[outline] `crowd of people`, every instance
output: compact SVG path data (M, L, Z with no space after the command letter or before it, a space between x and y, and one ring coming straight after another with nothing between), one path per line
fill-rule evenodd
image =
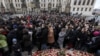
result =
M61 49L66 48L70 49L71 48L75 49L80 50L91 52L97 52L95 51L99 50L100 46L99 41L100 43L100 32L99 27L96 26L98 26L98 22L95 22L95 18L94 18L90 20L84 20L87 18L80 16L71 16L63 14L55 13L41 13L38 15L17 17L13 18L9 18L9 20L3 20L1 17L0 22L0 53L1 53L0 55L9 56L13 51L15 56L21 56L21 52L26 51L28 51L28 54L30 54L32 53L32 49L37 46L38 50L42 50L55 48L59 48Z

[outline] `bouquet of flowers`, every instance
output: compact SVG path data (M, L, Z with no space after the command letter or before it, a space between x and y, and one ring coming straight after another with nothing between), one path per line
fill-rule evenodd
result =
M58 52L57 55L58 56L66 56L65 52L66 51L62 50Z
M89 53L77 50L72 50L60 49L61 50L57 49L49 49L45 50L39 51L34 52L32 56L94 56L94 55Z

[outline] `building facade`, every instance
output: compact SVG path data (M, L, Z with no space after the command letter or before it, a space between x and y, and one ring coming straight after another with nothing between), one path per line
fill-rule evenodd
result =
M13 0L13 3L15 7L17 12L22 13L23 13L23 7L27 7L25 13L26 11L28 15L31 11L32 13L32 5L31 5L33 1L34 0ZM23 4L24 1L24 6Z
M67 0L39 0L40 4L41 11L42 10L50 10L51 9L52 10L59 9L58 6L59 8L60 6L60 10L64 12L65 11L65 7L67 3Z
M2 11L1 7L2 1L0 0L0 13Z
M100 9L94 9L93 12L94 15L99 16L100 14Z
M80 14L81 13L83 15L92 15L93 8L96 0L23 0L24 2L24 6L21 5L23 4L22 0L0 0L0 5L1 7L1 3L5 9L5 12L11 12L12 11L11 8L13 7L14 10L15 8L16 13L22 13L23 9L22 8L26 6L27 7L26 10L27 13L32 13L30 12L35 11L39 9L42 10L47 10L45 11L52 10L59 10L61 12L67 12L68 14L68 11L72 13L73 14L77 13ZM1 12L1 8L0 10Z
M68 5L70 5L69 9L70 7L70 11L72 14L79 13L77 14L88 15L92 15L93 8L96 0L40 0L39 3L40 1L40 6L41 10L50 10L49 5L50 3L51 5L51 10L53 10L57 8L58 10L57 5L58 7L60 3L61 5L62 6L58 9L62 9L59 11L63 12L67 12L66 11L68 7Z
M82 15L88 15L86 16L91 15L92 15L94 5L96 0L72 0L71 3L71 11L69 12L74 13L78 13L78 14L82 13Z
M3 3L3 5L5 8L5 12L10 12L10 4L12 0L1 0L1 3Z
M22 4L21 0L12 0L13 4L15 8L15 11L18 13L22 12L22 8L21 4Z
M22 0L4 0L0 0L0 7L1 7L1 3L2 3L5 9L5 12L11 12L12 10L11 11L12 8L15 9L16 14L17 13L22 13ZM24 1L26 6L27 6L27 11L26 9L27 13L33 12L32 11L33 7L32 2L35 0L23 0ZM1 13L1 8L0 10Z

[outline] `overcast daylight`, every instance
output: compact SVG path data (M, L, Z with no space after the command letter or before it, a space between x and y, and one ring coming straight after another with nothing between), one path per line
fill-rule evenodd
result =
M100 9L100 0L96 0L96 2L94 8L95 9Z
M0 56L100 56L100 0L0 0Z

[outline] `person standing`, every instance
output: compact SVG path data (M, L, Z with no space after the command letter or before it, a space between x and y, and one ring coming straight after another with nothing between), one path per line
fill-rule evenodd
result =
M8 56L6 55L10 56L8 54L8 49L9 51L8 46L7 39L5 35L1 34L1 31L0 33L0 54L3 56Z
M21 51L21 46L18 42L16 38L14 38L12 39L13 45L12 46L12 50L14 54L14 56L22 56Z
M50 50L53 46L54 47L55 40L54 35L54 31L52 26L50 24L48 27L48 45L50 46Z
M64 28L62 28L59 34L58 41L58 42L60 49L63 49L63 45L64 39L66 35L66 29Z
M22 44L22 48L24 51L28 51L28 54L31 55L32 48L32 44L31 37L29 34L27 29L23 29L23 33Z

